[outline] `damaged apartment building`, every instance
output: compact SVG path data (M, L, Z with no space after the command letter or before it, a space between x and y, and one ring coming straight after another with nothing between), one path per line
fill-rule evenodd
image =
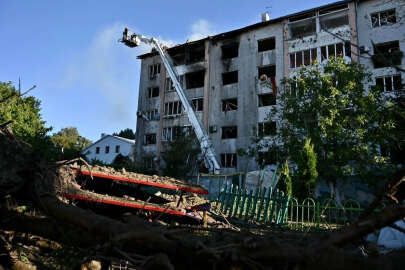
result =
M301 66L309 65L315 60L322 62L333 56L343 56L349 61L356 61L367 66L373 75L373 83L381 86L390 95L403 88L405 74L392 65L405 69L403 56L401 52L405 50L405 0L364 0L362 1L342 1L282 17L273 19L267 14L263 14L261 22L239 29L175 46L166 50L172 59L180 81L187 96L203 126L208 133L215 149L223 174L246 169L247 158L237 155L237 149L248 149L254 132L259 132L265 136L277 136L278 118L271 116L271 108L278 105L277 96L270 86L279 85L283 77L293 77ZM153 51L137 57L142 60L141 69L136 139L136 158L145 158L147 166L154 166L167 147L167 142L174 139L176 127L184 128L191 127L186 114L158 53ZM388 55L393 63L379 61L378 54ZM257 163L250 161L248 170L257 169ZM156 157L153 161L146 157ZM270 114L270 121L265 120ZM266 84L263 80L272 82Z

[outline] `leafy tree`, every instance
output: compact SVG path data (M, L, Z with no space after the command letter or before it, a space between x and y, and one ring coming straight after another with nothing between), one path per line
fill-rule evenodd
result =
M163 152L162 157L165 166L163 166L163 175L165 175L181 179L186 179L193 171L197 169L198 160L201 152L199 145L200 145L194 133L185 131L180 127L176 127L174 133L174 139L170 142L168 142L167 151Z
M135 165L133 161L129 156L125 156L121 154L118 154L114 159L110 166L114 167L114 168L119 170L120 169L125 168L125 170L130 171L135 171L136 169Z
M297 164L300 159L300 153L295 150L300 149L306 139L310 139L313 144L313 149L318 161L316 167L320 177L334 184L346 175L356 174L366 181L376 183L375 173L390 169L389 157L382 155L379 148L392 137L391 131L396 127L394 112L398 110L396 105L385 96L380 88L373 86L368 86L371 82L371 76L364 67L355 63L347 63L341 58L336 58L328 61L323 68L318 64L300 69L296 78L285 79L283 82L284 90L278 98L280 105L273 108L272 113L280 116L279 138L283 144L273 145L283 159L289 158Z
M127 128L123 130L122 130L118 133L113 133L113 136L117 136L129 139L133 139L132 140L136 138L136 134L135 133L132 129L128 128Z
M53 129L50 127L46 127L46 122L43 120L40 112L41 108L41 102L33 96L20 96L20 94L10 82L0 82L0 124L10 121L12 121L9 125L13 130L14 134L25 141L30 144L49 160L54 160L57 151L47 135L47 133Z
M290 173L289 166L287 161L285 161L281 167L277 188L282 191L287 195L291 197L293 196L293 186L292 179Z
M80 135L76 127L67 127L62 129L58 132L53 134L51 139L55 146L59 147L62 151L63 155L63 159L71 159L80 156L80 151L82 151L85 147L89 146L92 142L84 137L80 136Z
M314 151L314 147L311 143L311 140L307 138L304 143L304 145L298 156L297 163L298 168L294 180L294 186L293 188L295 196L300 199L304 199L304 198L312 195L315 187L316 180L318 176L317 168L317 162L316 155Z

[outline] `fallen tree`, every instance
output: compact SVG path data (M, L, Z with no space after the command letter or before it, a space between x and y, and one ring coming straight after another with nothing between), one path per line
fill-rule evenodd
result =
M247 231L237 232L213 232L208 236L200 231L204 228L198 228L199 234L195 234L189 229L173 229L152 224L136 217L125 223L69 204L62 194L67 191L85 194L90 192L82 189L76 181L77 176L69 166L63 163L57 164L48 164L27 144L15 137L10 129L4 126L0 128L0 196L13 196L17 200L32 202L35 208L40 209L42 215L34 215L27 213L18 213L11 207L1 207L1 215L0 230L23 232L44 237L61 243L72 244L82 247L93 247L101 257L116 256L126 259L142 269L326 269L360 269L391 269L389 259L366 259L361 256L344 252L339 248L354 241L379 228L389 225L394 221L405 216L405 208L399 205L388 207L377 215L370 215L341 231L332 233L325 238L317 237L303 241L289 236L289 232L280 232L276 234L256 235Z

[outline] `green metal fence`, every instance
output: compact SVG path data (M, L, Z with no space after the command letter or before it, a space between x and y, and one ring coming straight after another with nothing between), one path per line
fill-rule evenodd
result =
M300 204L296 198L292 198L288 208L288 212L286 216L286 224L292 229L300 230L305 229L337 229L349 224L357 220L363 210L364 210L357 201L351 200L343 202L341 206L338 206L334 200L330 199L323 202L318 202L311 198L306 198Z
M227 217L232 218L245 223L250 223L255 222L263 224L281 225L284 223L287 214L289 199L284 193L276 189L268 188L258 188L254 191L252 190L248 191L237 185L227 185L219 194L216 204L215 210Z

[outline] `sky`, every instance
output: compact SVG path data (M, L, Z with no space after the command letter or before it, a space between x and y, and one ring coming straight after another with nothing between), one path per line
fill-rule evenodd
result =
M269 12L271 19L334 2L326 0L282 0L218 1L207 0L203 1L179 0L164 1L122 0L117 1L97 0L25 0L0 0L0 81L12 81L17 88L20 77L22 93L34 85L38 86L30 94L41 100L42 116L49 126L53 127L52 134L65 127L77 127L81 135L93 141L99 140L101 133L111 134L126 128L136 129L136 113L137 109L140 71L140 61L135 56L149 51L151 48L144 45L137 48L129 48L118 42L124 27L151 37L155 37L167 44L177 44L232 30L259 22L263 12Z

